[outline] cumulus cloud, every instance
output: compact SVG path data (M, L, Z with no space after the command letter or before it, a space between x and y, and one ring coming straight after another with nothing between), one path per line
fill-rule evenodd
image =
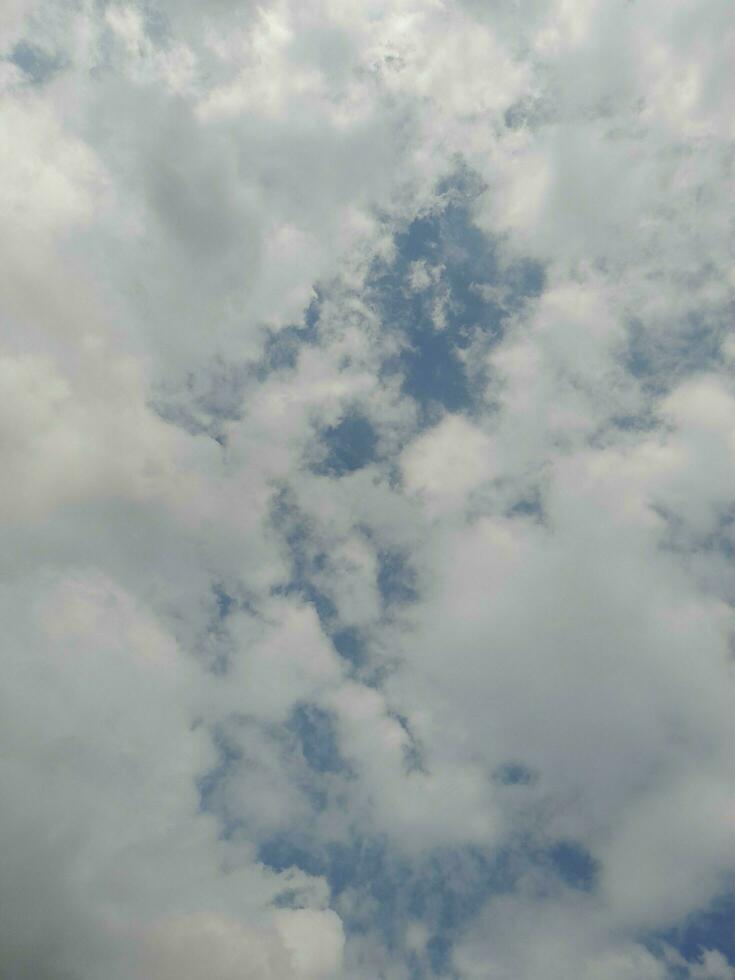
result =
M601 0L482 4L473 0L48 3L6 2L0 15L0 217L2 554L0 973L11 980L424 978L726 980L734 975L735 946L710 924L731 898L735 825L732 688L735 425L732 226L732 16L725 0L617 3Z

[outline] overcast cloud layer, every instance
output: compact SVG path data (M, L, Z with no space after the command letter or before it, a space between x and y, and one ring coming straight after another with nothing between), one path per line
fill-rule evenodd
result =
M729 0L146 0L6 0L0 6L0 399L0 612L0 977L17 980L735 980L735 376L733 204L735 197L735 17Z

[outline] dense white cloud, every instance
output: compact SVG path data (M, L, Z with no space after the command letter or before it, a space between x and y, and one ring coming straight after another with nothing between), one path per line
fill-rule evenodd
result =
M732 380L733 19L726 0L504 2L432 0L70 3L6 3L0 15L0 219L0 396L2 673L0 723L0 973L9 980L359 978L729 980L734 969L711 936L694 956L677 951L669 931L708 907L732 882L735 806L732 646L735 395Z
M282 911L268 922L261 907L280 890L309 883L291 875L279 879L254 865L247 850L232 850L218 838L215 820L200 811L193 777L215 763L214 749L204 726L192 724L208 682L205 674L184 658L170 635L125 592L104 576L91 571L59 574L50 570L2 589L5 631L2 724L4 751L2 769L6 803L1 833L4 857L3 969L12 977L91 976L102 970L109 976L180 976L184 967L199 977L208 962L208 976L236 977L244 962L253 976L327 977L335 972L342 939L333 912ZM300 950L301 914L307 916L322 953ZM237 922L235 916L262 923L264 931ZM324 901L316 880L313 899Z

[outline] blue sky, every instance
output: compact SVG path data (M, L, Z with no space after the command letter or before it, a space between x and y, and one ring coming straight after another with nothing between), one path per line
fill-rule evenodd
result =
M0 80L6 152L0 152L2 479L0 754L0 974L4 980L717 980L735 980L735 713L733 709L735 419L731 10L725 0L551 2L195 0L14 0L0 14Z

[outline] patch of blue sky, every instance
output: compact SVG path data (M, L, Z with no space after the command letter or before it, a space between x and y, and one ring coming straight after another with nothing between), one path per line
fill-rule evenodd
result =
M707 557L715 562L716 573L710 586L727 602L735 606L735 508L731 506L712 509L707 528L692 525L685 513L656 501L650 505L653 512L662 520L662 530L659 540L659 548L677 554L688 560L694 555Z
M320 584L330 566L330 557L319 544L308 521L299 511L292 494L287 488L283 488L274 499L271 516L272 524L281 537L290 559L290 577L275 587L275 594L300 596L304 601L313 605L323 631L333 644L336 651L364 683L374 686L380 683L381 671L379 663L371 663L368 637L365 631L341 620L336 603ZM378 566L376 583L384 613L389 617L402 606L415 601L419 596L417 576L408 554L396 549L379 549L376 556Z
M731 506L720 510L713 518L713 527L712 532L701 537L689 535L689 548L695 547L697 552L717 555L733 568L735 560L735 509Z
M200 809L204 812L216 812L222 824L221 832L223 837L227 837L233 828L225 816L221 798L222 789L227 780L231 778L242 758L241 750L234 740L229 736L224 726L217 725L210 731L217 755L217 764L200 776L197 781L197 789Z
M463 172L438 186L438 204L431 213L418 217L395 235L395 258L389 263L377 263L367 281L366 296L380 315L384 328L399 335L399 352L387 358L382 367L383 376L399 375L403 392L416 401L423 425L435 420L444 412L472 411L483 385L466 363L467 349L479 339L491 344L502 336L504 320L526 300L540 294L544 285L544 271L537 262L521 261L500 267L494 243L472 221L472 201L481 188ZM262 356L250 365L214 364L198 378L189 378L185 400L159 399L158 410L166 419L195 432L207 432L224 444L223 421L239 418L244 394L249 384L262 382L273 372L295 370L301 349L319 343L319 321L325 296L323 289L318 288L301 321L266 333ZM338 424L319 433L323 458L314 465L317 471L336 476L352 472L377 459L377 435L369 419L354 407ZM410 285L421 267L430 280L420 288Z
M15 64L22 71L29 82L34 85L42 85L51 80L63 67L63 60L59 55L50 53L37 45L21 40L13 48L9 56L8 60Z
M499 784L508 786L531 785L536 781L537 777L535 773L523 764L518 762L509 762L497 768L499 769L492 776Z
M329 557L318 545L305 518L300 513L288 489L282 489L275 498L272 509L272 524L279 534L287 550L291 566L289 579L274 588L275 594L300 596L303 601L312 604L324 633L329 638L338 654L345 662L351 673L370 686L379 686L381 675L380 665L371 662L368 638L363 630L341 620L335 602L317 583L320 574L328 569Z
M554 843L543 853L556 874L566 885L577 890L586 891L593 891L597 883L600 869L599 864L591 854L581 845L573 841L562 840Z
M325 567L329 557L320 549L314 540L307 522L296 506L288 489L282 489L274 498L271 516L273 526L280 534L287 550L291 566L290 579L274 588L274 594L291 595L300 595L304 601L313 604L322 628L329 636L337 627L337 609L332 599L314 583L314 579Z
M545 519L544 503L541 492L539 488L533 488L532 490L521 497L510 507L507 513L508 517L515 517L530 518L542 524Z
M255 375L261 383L270 373L281 370L293 370L297 365L300 351L305 346L314 345L318 340L318 326L323 298L322 291L317 288L314 292L314 296L305 311L301 324L290 324L277 330L268 329L262 355L255 368Z
M558 842L541 851L517 843L510 847L492 850L471 846L429 849L422 857L408 861L382 837L355 837L347 842L318 842L299 835L279 834L262 843L258 858L278 872L296 867L310 874L323 876L329 883L335 907L339 910L349 934L376 933L388 949L401 953L407 925L419 921L430 935L424 961L405 951L405 964L416 976L445 975L450 968L453 945L493 897L510 893L531 864L541 868L568 887L591 892L597 881L597 864L583 848L571 841Z
M366 640L361 630L354 626L350 625L335 630L330 637L337 653L354 668L358 670L366 665L368 657Z
M351 410L335 425L323 429L318 436L322 459L312 467L316 473L338 477L354 472L375 461L377 457L378 436L370 420L356 410Z
M220 620L224 620L237 605L236 600L225 590L224 586L218 583L214 586L213 591L215 598L217 609L217 613Z
M368 283L369 298L383 320L384 329L397 332L402 340L399 352L387 360L382 369L386 375L400 375L404 393L417 401L423 420L428 423L444 411L471 411L476 397L473 380L465 365L463 354L478 337L492 343L502 336L504 318L527 298L536 296L543 290L544 276L541 266L528 260L501 269L493 242L472 221L472 198L479 192L475 182L461 174L439 188L439 205L431 213L417 218L395 236L396 255L390 263L377 263Z
M260 749L266 745L273 758L265 766L272 766L274 758L287 775L292 786L297 787L315 818L329 807L339 806L339 785L354 778L351 766L340 750L336 720L332 713L315 704L302 702L295 705L284 722L264 724L253 717L244 715L232 716L227 721L212 728L211 735L217 756L217 762L197 779L200 810L216 816L222 839L230 839L248 829L248 818L231 806L231 792L241 778L246 778L250 766L261 770Z
M245 611L255 615L256 606L252 596L239 585L227 584L216 580L211 587L211 603L208 616L201 630L195 640L194 648L203 666L214 674L223 675L229 671L235 649L235 645L229 627L229 619L234 612Z
M171 391L159 390L151 406L165 420L193 434L206 434L222 445L226 444L226 422L239 420L242 416L243 402L249 389L264 382L272 373L292 371L296 368L301 350L318 342L318 328L322 299L321 291L315 289L315 296L305 311L301 323L289 324L277 330L265 328L262 352L256 361L227 361L217 357L196 373L190 372L180 386Z
M418 738L417 738L407 717L399 713L391 711L390 716L401 725L407 737L406 741L403 748L403 758L405 770L408 773L418 772L427 773L424 750Z
M728 888L704 910L693 914L675 926L643 938L646 944L654 953L660 953L664 946L674 947L689 962L700 959L704 950L715 950L722 954L733 967L735 967L735 882L731 882Z
M507 855L487 853L475 848L430 851L423 859L413 862L402 857L381 837L357 837L347 842L330 842L315 846L287 835L279 835L261 845L259 856L263 863L279 871L295 866L309 873L324 876L329 883L334 901L345 917L348 930L354 932L376 931L388 947L395 948L402 944L406 926L410 921L421 920L435 941L435 961L446 958L453 940L492 895L508 889L511 883ZM340 902L340 897L362 895L363 903Z
M628 324L626 345L623 355L623 362L626 368L648 390L655 395L661 395L677 385L683 378L696 373L715 369L721 367L721 345L723 333L720 323L709 323L699 315L689 314L680 322L671 324L666 333L646 330L638 320L633 320Z
M341 806L328 781L337 777L355 778L340 750L336 720L329 712L314 704L299 703L284 724L267 733L278 741L285 756L300 767L299 785L314 814L315 820L259 841L258 859L277 872L294 868L326 878L348 934L376 933L387 948L402 956L406 926L419 920L430 936L423 962L406 952L406 965L416 976L440 974L450 967L453 945L493 896L509 893L529 866L537 866L568 887L591 892L597 884L598 866L593 857L575 841L556 841L541 850L524 839L494 850L468 846L429 849L422 855L408 860L385 836L354 833L346 840L331 840L320 837L318 816L330 807ZM198 780L201 808L215 814L220 821L222 837L232 836L240 826L229 817L226 802L226 785L247 762L238 743L239 735L219 727L212 732L219 758L216 766ZM518 785L532 781L529 771L518 765L508 766L503 783Z
M416 601L418 597L417 573L411 564L409 556L400 550L390 549L379 552L378 557L378 565L377 584L383 607L387 609Z
M349 766L339 749L336 720L333 714L314 704L303 703L296 706L293 710L286 726L294 735L298 741L303 757L312 770L323 773L348 771Z

